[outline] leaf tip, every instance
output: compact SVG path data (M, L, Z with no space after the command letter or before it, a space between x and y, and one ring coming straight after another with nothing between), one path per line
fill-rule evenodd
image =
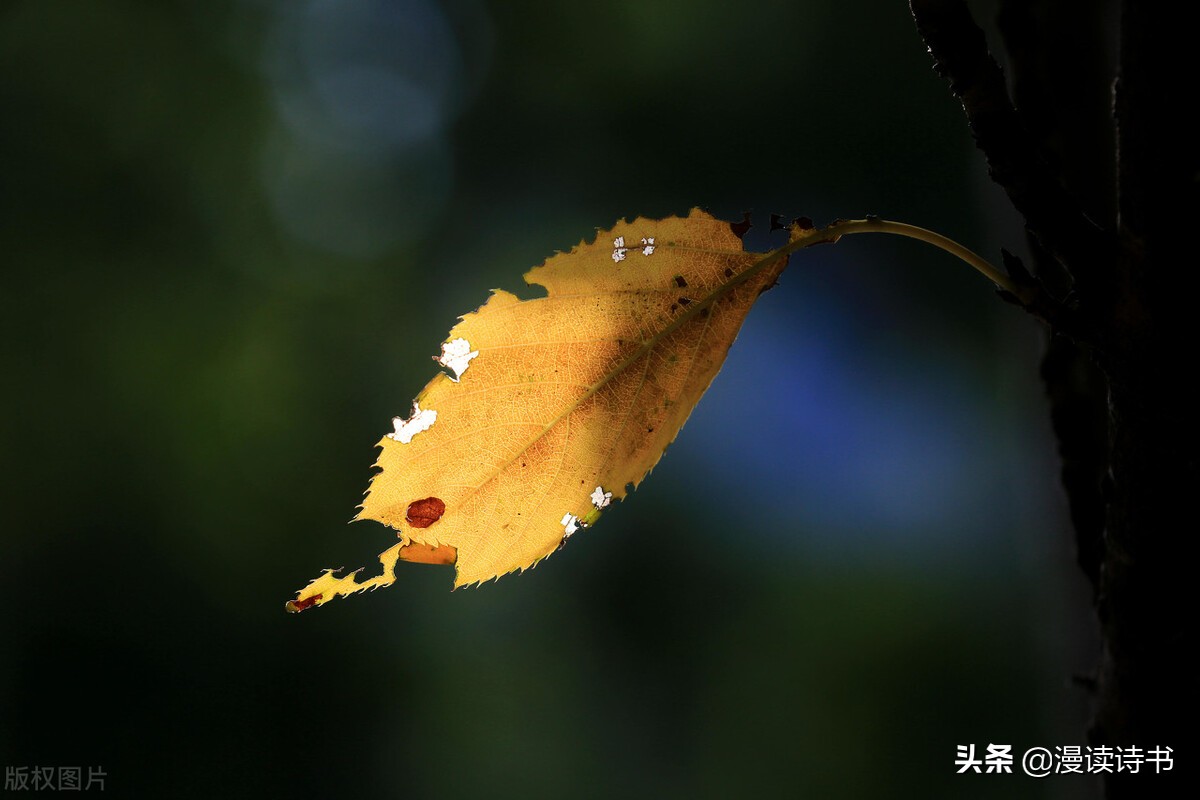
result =
M312 606L320 604L323 598L322 594L315 594L306 598L300 599L290 600L285 603L285 609L288 613L297 614Z

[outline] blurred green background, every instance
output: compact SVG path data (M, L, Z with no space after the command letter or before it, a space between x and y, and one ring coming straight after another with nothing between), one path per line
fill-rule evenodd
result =
M1075 569L1037 369L1042 335L967 269L935 249L888 237L858 237L801 254L752 314L724 370L667 456L637 493L539 570L452 594L450 570L402 564L397 585L293 618L282 605L323 567L371 565L395 534L371 522L345 527L370 477L375 443L433 373L430 359L458 315L479 306L492 286L519 290L523 271L623 217L681 214L696 204L726 219L757 212L748 244L769 249L768 213L827 220L873 213L935 228L998 260L1000 245L1022 252L1021 226L987 178L959 112L899 1L550 3L414 0L113 1L102 3L4 2L0 7L0 238L3 386L0 561L7 586L0 616L0 764L104 766L111 797L731 797L776 793L830 797L1091 797L1091 779L953 774L956 744L1083 745L1086 706L1070 675L1088 670L1094 652L1086 592Z

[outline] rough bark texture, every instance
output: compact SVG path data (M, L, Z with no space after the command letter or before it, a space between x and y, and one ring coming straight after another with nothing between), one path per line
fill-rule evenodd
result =
M1117 47L1109 26L1115 15L1115 0L1077 0L1047 4L1039 0L1002 0L998 21L1006 52L1012 96L1023 123L1053 175L1090 218L1112 231L1116 222L1114 135L1111 110L1111 86ZM1062 478L1069 504L1079 564L1094 589L1099 585L1105 510L1100 486L1107 469L1107 381L1088 352L1068 335L1051 335L1040 369L1062 464ZM1029 237L1036 273L1054 296L1065 297L1073 288L1063 266ZM1080 14L1084 3L1091 4L1091 14Z
M1103 643L1094 683L1095 713L1088 737L1092 745L1175 747L1177 760L1172 773L1104 775L1107 797L1182 797L1192 765L1187 748L1196 696L1194 669L1187 655L1196 531L1192 493L1200 489L1200 382L1193 380L1196 351L1195 303L1200 295L1200 273L1185 241L1200 212L1200 125L1179 107L1196 93L1197 62L1188 40L1196 30L1187 4L1005 0L999 21L1013 75L1012 102L1002 73L962 0L910 0L918 30L967 115L968 123L995 179L1025 218L1035 254L1036 278L1027 278L1023 303L1035 316L1056 323L1042 368L1060 449L1081 567L1092 584ZM1113 113L1100 114L1097 91L1116 77Z
M1195 307L1200 289L1193 242L1187 242L1200 212L1200 126L1194 113L1180 106L1196 92L1195 22L1193 4L1148 4L1127 0L1121 6L1121 55L1116 91L1119 233L1122 244L1108 329L1111 433L1110 476L1098 609L1106 651L1101 665L1095 733L1100 740L1117 744L1159 741L1179 747L1189 743L1196 698L1196 672L1190 657L1195 592L1189 584L1196 571L1194 496L1200 485L1200 390L1194 374L1197 361ZM1112 797L1146 797L1142 782L1109 783Z

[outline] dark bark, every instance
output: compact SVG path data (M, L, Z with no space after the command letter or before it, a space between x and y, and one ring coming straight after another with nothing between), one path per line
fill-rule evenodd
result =
M1014 109L1001 71L962 0L911 0L912 14L941 74L948 78L993 176L1025 219L1034 244L1038 291L1063 298L1073 320L1066 336L1052 336L1043 367L1082 569L1092 583L1103 645L1095 683L1095 712L1088 738L1093 745L1173 747L1180 759L1172 773L1104 776L1108 797L1183 797L1191 716L1196 698L1195 671L1187 655L1195 532L1191 496L1200 486L1200 391L1192 377L1196 356L1195 302L1200 295L1200 277L1186 240L1200 210L1200 125L1178 107L1196 94L1197 77L1190 4L1121 3L1115 109L1117 153L1112 157L1113 119L1095 114L1095 69L1112 69L1104 4L1006 0L1000 23L1014 72ZM1049 316L1026 296L1021 299L1035 317ZM1097 163L1107 154L1117 166L1115 188L1109 164Z
M1033 236L1068 270L1077 283L1087 283L1092 277L1109 271L1114 251L1109 242L1110 235L1088 219L1075 199L1069 196L1051 174L1009 98L1003 73L988 51L983 33L974 23L962 0L912 0L911 5L918 29L935 59L935 69L950 81L952 90L962 103L976 144L986 157L991 177L1005 190L1016 209L1023 215Z
M1007 57L1012 96L1022 120L1053 177L1079 202L1089 217L1112 231L1116 221L1114 135L1111 119L1111 84L1116 65L1115 10L1114 0L1077 0L1047 4L1037 0L1002 0L998 21ZM1051 335L1040 369L1062 465L1062 480L1068 499L1078 562L1094 589L1099 585L1105 511L1101 488L1107 469L1107 381L1088 352L1068 335ZM1029 236L1035 271L1052 293L1062 297L1072 290L1071 280L1059 263ZM1088 4L1092 14L1080 14L1082 4Z
M1121 56L1116 91L1119 235L1122 243L1110 329L1111 487L1106 517L1106 541L1098 607L1105 647L1101 668L1095 732L1100 740L1120 744L1152 741L1182 746L1195 705L1197 682L1189 648L1192 596L1189 578L1195 574L1193 495L1200 482L1200 390L1193 379L1196 357L1195 305L1200 283L1188 240L1200 210L1200 123L1179 105L1196 94L1195 19L1191 4L1149 4L1125 1L1121 9ZM1112 797L1145 797L1141 783L1128 780L1108 786Z

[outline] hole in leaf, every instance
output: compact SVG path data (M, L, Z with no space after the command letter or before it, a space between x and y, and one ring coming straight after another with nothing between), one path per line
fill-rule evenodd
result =
M743 238L752 226L750 221L751 217L750 212L743 212L743 218L740 222L730 223L730 229L739 239Z
M399 559L407 562L414 563L437 565L452 565L456 563L457 557L457 548L447 545L433 546L414 542L401 548L399 552Z

